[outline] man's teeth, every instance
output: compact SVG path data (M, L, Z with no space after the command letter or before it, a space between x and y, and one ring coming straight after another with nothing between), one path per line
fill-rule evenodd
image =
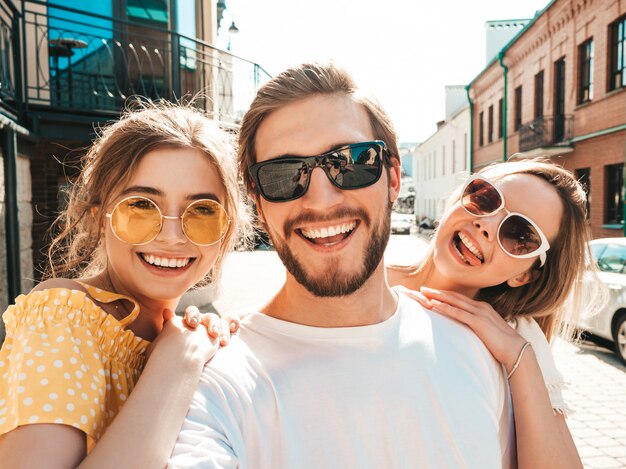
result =
M460 232L458 235L463 244L465 245L470 252L475 255L478 259L482 261L484 258L482 254L477 247L473 244L469 238L462 233Z
M142 258L148 263L152 265L163 267L174 268L180 268L186 266L190 262L191 258L168 258L156 256L149 254L141 254Z
M333 226L316 229L301 229L301 232L304 237L311 239L320 238L324 238L334 236L338 234L346 233L352 231L356 225L356 221L352 221L354 222L346 223L339 225Z

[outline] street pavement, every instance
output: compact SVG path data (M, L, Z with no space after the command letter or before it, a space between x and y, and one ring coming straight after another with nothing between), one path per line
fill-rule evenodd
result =
M617 359L612 351L589 342L572 344L557 340L553 347L556 364L568 383L568 388L563 391L566 402L573 412L567 421L586 469L615 468L626 468L626 369ZM285 270L274 251L239 252L231 253L226 259L219 299L201 309L216 311L220 313L246 312L261 306L271 298L284 282ZM419 259L425 253L427 242L414 235L392 235L385 257L386 263L405 264Z

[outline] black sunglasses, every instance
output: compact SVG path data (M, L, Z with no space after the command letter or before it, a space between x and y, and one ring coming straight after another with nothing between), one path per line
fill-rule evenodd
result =
M373 141L350 144L340 147L320 155L307 157L291 156L284 156L252 165L249 169L251 176L263 197L267 200L273 202L284 202L294 200L304 195L308 189L312 172L317 167L321 168L333 185L344 190L352 190L367 187L377 182L382 174L383 157L388 154L383 141Z

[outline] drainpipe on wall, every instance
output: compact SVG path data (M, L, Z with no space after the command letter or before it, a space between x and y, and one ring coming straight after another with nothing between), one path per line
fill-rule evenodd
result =
M465 88L469 105L470 122L469 123L469 171L471 175L473 172L473 135L474 123L473 102L470 96L470 92L471 84L465 86Z
M503 141L503 161L506 162L507 160L507 102L508 96L507 92L508 78L508 67L504 63L504 52L501 50L498 54L499 65L503 68L504 83L502 115L499 117L502 121Z
M6 254L8 298L10 304L21 293L20 250L17 190L17 150L16 131L10 126L4 126L1 131L2 135L1 144L4 164L5 206L5 220Z

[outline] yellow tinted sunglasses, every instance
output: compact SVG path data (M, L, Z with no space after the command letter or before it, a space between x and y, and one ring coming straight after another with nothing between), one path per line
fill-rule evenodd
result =
M132 196L123 199L116 204L111 213L105 213L109 219L111 228L116 237L126 243L134 245L144 245L155 239L161 231L164 219L181 220L181 228L187 239L198 246L208 246L219 242L224 236L230 223L230 219L222 205L212 199L202 199L194 201L187 206L181 215L176 217L163 215L157 204L150 199L142 196Z

